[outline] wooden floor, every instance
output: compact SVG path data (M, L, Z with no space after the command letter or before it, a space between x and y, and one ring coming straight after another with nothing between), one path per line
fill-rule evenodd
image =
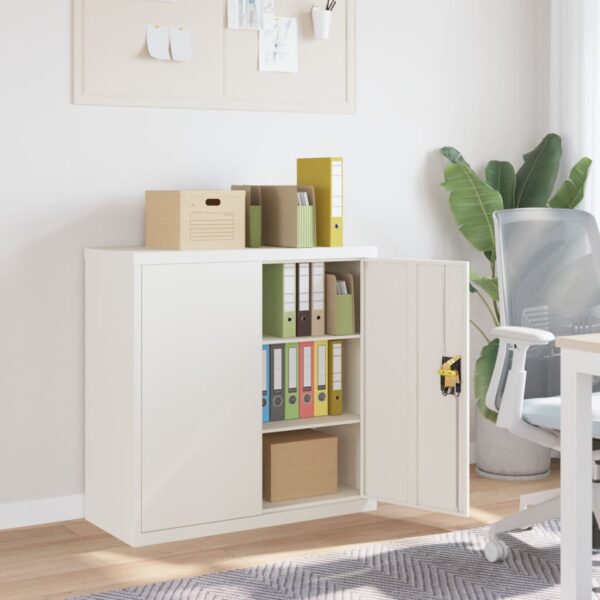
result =
M378 511L295 524L136 549L131 548L83 520L11 530L0 532L0 600L63 599L76 595L260 564L291 556L325 551L354 544L405 537L411 537L484 525L518 510L518 499L521 494L557 487L559 483L558 465L554 464L551 476L544 481L524 482L504 482L480 478L472 470L471 483L471 518L462 518L397 508L390 505L381 505Z

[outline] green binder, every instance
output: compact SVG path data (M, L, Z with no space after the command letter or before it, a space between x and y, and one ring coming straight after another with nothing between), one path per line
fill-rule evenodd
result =
M299 364L298 343L289 343L285 345L285 378L284 401L284 408L285 420L295 419L299 419Z
M296 336L296 266L293 262L284 264L263 265L263 334L283 338L291 338Z

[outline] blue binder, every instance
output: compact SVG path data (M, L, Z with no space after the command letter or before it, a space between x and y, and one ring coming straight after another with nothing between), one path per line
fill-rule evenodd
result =
M270 368L269 345L263 345L262 348L262 422L269 422L270 418Z

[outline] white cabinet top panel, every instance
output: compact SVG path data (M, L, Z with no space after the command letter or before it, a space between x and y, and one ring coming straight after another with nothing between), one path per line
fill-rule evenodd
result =
M379 255L375 246L351 247L342 247L286 248L272 247L220 250L180 251L176 250L155 250L142 247L118 248L91 248L85 250L85 256L103 254L120 255L124 258L130 259L134 264L175 264L213 262L239 262L243 261L270 262L279 262L357 260L365 258L375 258Z

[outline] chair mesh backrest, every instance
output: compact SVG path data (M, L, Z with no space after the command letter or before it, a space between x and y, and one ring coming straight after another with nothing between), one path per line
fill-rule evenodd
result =
M600 235L594 218L591 214L578 210L543 208L524 208L499 211L494 214L497 256L497 269L500 293L501 324L546 329L557 336L600 332ZM560 373L559 350L552 345L531 347L528 353L526 367L527 373L526 398L560 395ZM507 372L510 354L504 366Z

